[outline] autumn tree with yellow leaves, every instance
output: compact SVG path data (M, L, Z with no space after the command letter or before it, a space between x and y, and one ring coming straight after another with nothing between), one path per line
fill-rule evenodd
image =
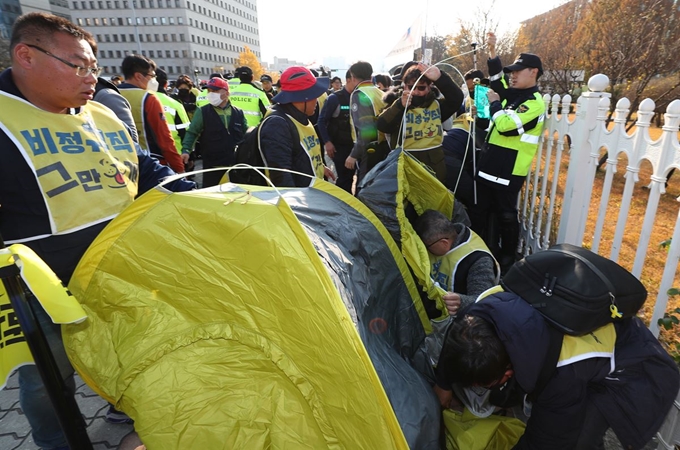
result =
M244 51L239 53L239 56L234 63L235 68L246 66L250 68L253 72L253 80L259 80L261 75L266 72L259 61L257 57L248 46L244 46Z

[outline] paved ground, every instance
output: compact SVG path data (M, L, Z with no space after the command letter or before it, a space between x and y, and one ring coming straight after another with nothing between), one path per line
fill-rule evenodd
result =
M76 376L76 400L88 426L87 430L95 450L118 449L121 441L126 435L133 431L132 425L112 425L104 421L104 416L108 407L107 403L90 389L80 378ZM27 421L19 405L18 383L16 373L10 379L6 388L0 392L0 450L35 450L39 448L34 443L30 435L30 429Z
M91 390L80 378L76 376L76 399L88 427L88 434L93 444L94 450L121 449L120 444L124 437L133 431L132 425L112 425L104 421L104 415L108 407L107 403ZM19 406L17 377L15 373L10 379L6 388L0 392L0 450L37 450L38 448L33 442L28 424L24 415ZM610 431L605 438L605 450L623 450L615 436ZM518 408L512 411L517 418L527 420ZM652 450L657 448L657 443L651 442L644 450Z

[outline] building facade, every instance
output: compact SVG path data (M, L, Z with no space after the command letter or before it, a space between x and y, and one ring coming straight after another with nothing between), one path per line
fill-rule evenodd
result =
M167 72L170 80L182 74L206 77L211 73L233 71L235 62L246 46L260 59L260 44L256 2L244 0L69 0L71 20L91 32L98 43L98 60L105 76L121 75L121 62L126 55L135 53L144 55L155 61L156 65Z

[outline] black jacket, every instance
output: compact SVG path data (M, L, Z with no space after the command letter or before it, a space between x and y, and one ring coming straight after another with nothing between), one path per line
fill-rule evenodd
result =
M299 135L295 127L286 115L290 115L295 120L304 125L309 123L309 118L290 104L278 104L271 108L273 117L267 117L260 127L261 149L267 167L287 169L315 176L314 171L310 158L301 145ZM277 187L305 187L310 185L312 178L280 171L270 171L270 178Z
M625 448L642 448L660 427L676 396L680 383L680 374L676 365L657 340L638 318L632 318L616 324L615 370L610 372L610 358L592 358L557 368L534 402L531 417L516 449L533 449L570 450L574 448L582 428L587 404L592 401L606 419ZM465 312L469 315L481 317L493 324L509 355L517 382L525 392L530 393L537 389L542 367L547 358L549 343L547 323L535 309L520 297L510 293L500 293L488 297L470 306ZM439 360L438 374L446 371L445 346ZM444 387L446 382L439 377L437 383Z

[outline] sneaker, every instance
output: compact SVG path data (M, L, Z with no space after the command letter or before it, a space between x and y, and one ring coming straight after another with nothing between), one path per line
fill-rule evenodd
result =
M124 413L115 409L111 404L105 415L104 419L107 423L116 424L132 424L135 422L131 418Z

